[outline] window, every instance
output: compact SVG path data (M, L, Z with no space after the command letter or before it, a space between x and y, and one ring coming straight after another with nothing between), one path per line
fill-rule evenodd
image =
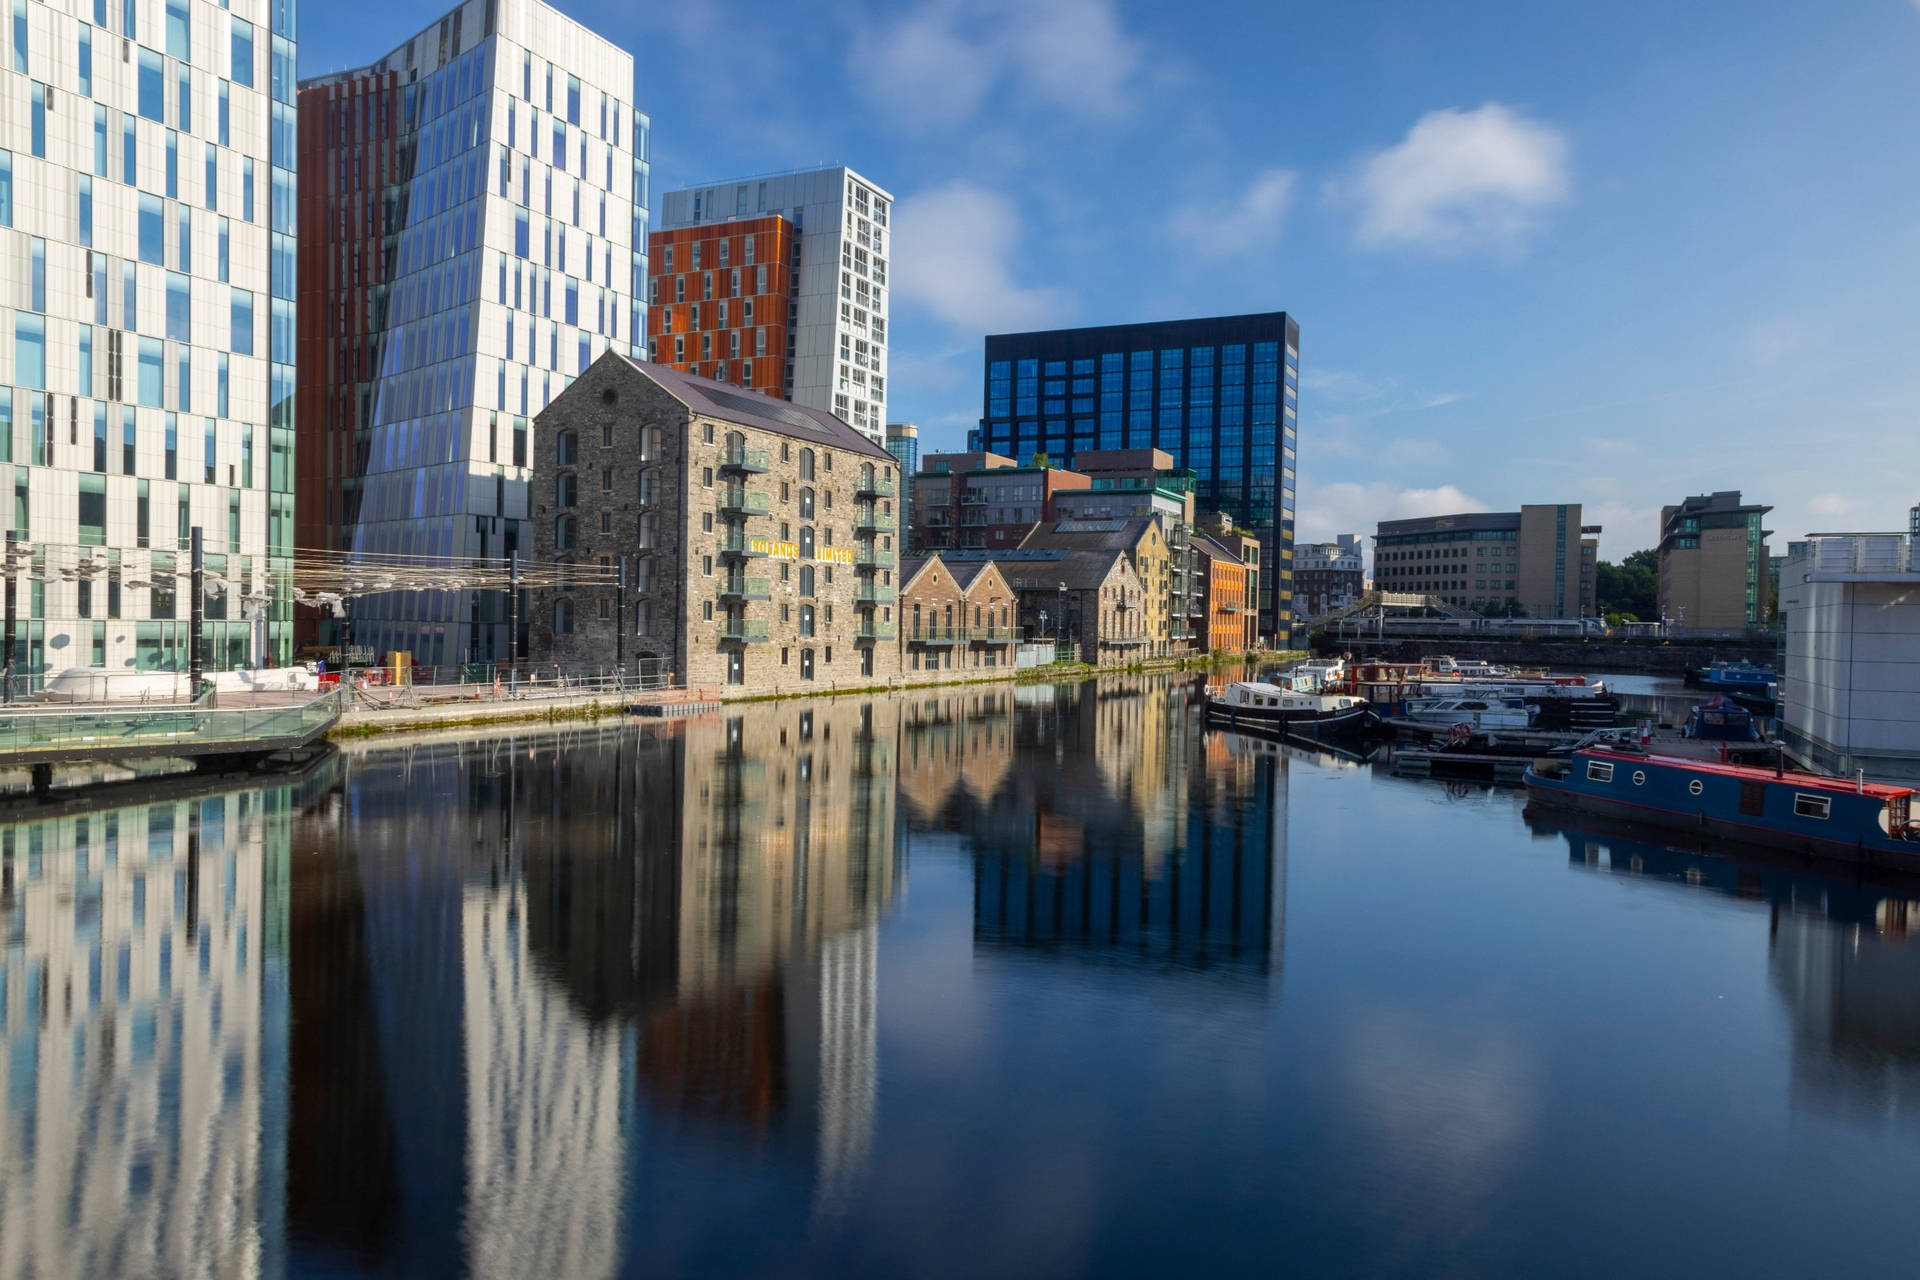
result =
M253 355L253 297L251 292L235 288L231 290L230 313L230 333L229 346L232 354Z
M1587 776L1589 780L1606 783L1610 783L1613 778L1614 765L1610 762L1594 761L1589 760L1587 764Z
M1795 816L1820 820L1829 820L1831 802L1829 797L1796 792L1794 800Z
M231 21L231 60L230 79L235 83L250 87L254 85L254 32L252 23L234 17Z
M572 634L574 630L574 606L572 600L563 597L554 602L553 611L553 632L557 635L565 635Z
M570 472L558 475L555 480L555 506L562 508L572 508L578 504L578 476Z
M562 551L574 549L577 545L577 520L572 514L562 514L555 518L555 550Z
M0 226L11 227L13 223L12 163L12 152L0 149Z
M16 311L15 330L15 378L20 387L45 388L45 322L43 316Z
M557 433L555 447L555 461L557 466L568 467L577 465L578 451L578 435L570 429Z

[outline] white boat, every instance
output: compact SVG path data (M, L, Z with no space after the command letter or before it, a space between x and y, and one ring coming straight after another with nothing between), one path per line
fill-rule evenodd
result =
M1450 726L1464 724L1476 729L1518 729L1530 727L1536 710L1521 698L1484 696L1476 697L1447 697L1410 698L1406 704L1406 718L1420 723Z
M1209 722L1233 727L1315 735L1362 729L1377 719L1369 702L1350 694L1327 693L1304 687L1303 683L1284 676L1274 683L1250 681L1234 682L1222 690L1208 689L1206 713Z

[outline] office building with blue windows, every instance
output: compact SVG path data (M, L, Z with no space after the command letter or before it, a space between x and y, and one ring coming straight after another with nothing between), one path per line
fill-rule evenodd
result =
M985 343L984 411L969 447L1015 458L1024 466L1043 453L1054 466L1072 468L1082 451L1158 448L1196 476L1195 507L1225 512L1269 548L1260 573L1260 632L1285 644L1291 632L1296 459L1299 325L1284 311L1247 315L988 336Z
M114 673L186 669L188 658L187 542L200 527L216 591L206 597L205 658L209 669L286 661L291 654L295 10L291 0L81 0L74 4L12 3L0 63L0 265L0 485L10 497L9 603L17 602L12 673L37 678L75 667Z
M633 57L539 0L467 0L367 68L304 81L298 94L302 171L299 360L302 413L298 518L301 545L351 552L490 559L529 552L531 421L604 351L641 356L645 341L649 120L633 104ZM318 622L313 639L412 652L421 664L485 661L507 655L508 608L498 592L443 591L360 597L343 623Z

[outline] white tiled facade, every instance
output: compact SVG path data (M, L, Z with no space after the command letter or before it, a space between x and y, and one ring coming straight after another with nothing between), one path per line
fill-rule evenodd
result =
M885 443L892 195L847 167L836 167L711 184L663 194L659 222L662 231L781 213L794 225L801 248L788 398L797 404L835 414L881 445Z
M369 68L305 82L303 92L362 78L427 88L414 124L420 138L385 329L378 335L364 474L349 477L362 491L342 543L364 553L499 558L531 547L520 526L527 517L531 419L610 346L641 355L645 337L649 118L634 107L632 56L539 0L469 0ZM409 649L422 664L505 657L507 617L489 593L436 592L369 597L354 604L352 641L378 650Z
M290 0L8 0L0 88L0 470L8 527L21 543L15 673L48 673L75 666L117 672L187 666L186 531L198 525L222 591L209 599L207 666L285 661L291 653L292 439L294 240L294 9Z

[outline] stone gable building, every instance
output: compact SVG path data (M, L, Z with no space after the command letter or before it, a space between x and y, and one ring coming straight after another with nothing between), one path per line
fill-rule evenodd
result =
M979 671L1014 666L1018 629L1013 592L998 567L990 562L946 562L942 556L931 556L902 561L899 609L900 670L908 681L976 675Z
M610 352L593 363L536 421L532 487L535 558L629 569L624 611L618 588L562 588L535 593L529 602L529 659L576 670L610 668L622 647L628 662L655 659L688 689L738 693L860 687L892 679L900 666L895 617L898 463L886 450L830 414Z

